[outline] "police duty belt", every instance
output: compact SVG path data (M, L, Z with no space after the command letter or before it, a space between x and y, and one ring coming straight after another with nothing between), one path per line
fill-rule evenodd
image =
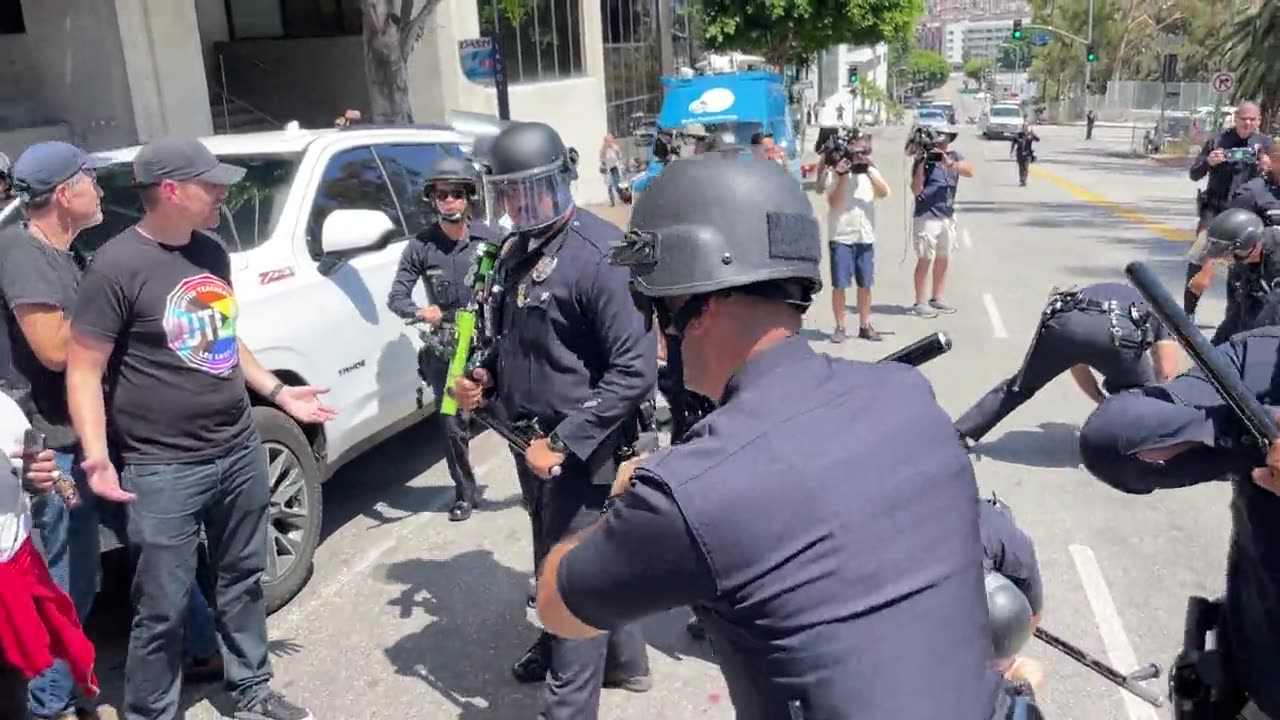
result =
M1139 355L1154 343L1154 332L1150 325L1150 316L1132 303L1122 309L1120 304L1114 300L1104 301L1083 297L1080 290L1073 286L1064 290L1055 287L1051 291L1012 388L1015 392L1020 390L1026 368L1037 343L1049 321L1059 314L1075 311L1107 314L1109 319L1111 342L1118 349L1134 350ZM1132 326L1134 336L1129 336L1121 326L1121 320L1127 320Z

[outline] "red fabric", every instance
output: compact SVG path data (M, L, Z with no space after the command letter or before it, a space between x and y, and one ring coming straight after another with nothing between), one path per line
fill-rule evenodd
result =
M5 661L30 680L54 664L55 658L64 660L68 664L73 679L89 698L98 695L98 683L93 670L95 649L82 630L70 598L60 590L50 576L43 560L28 539L8 562L0 563L0 651Z

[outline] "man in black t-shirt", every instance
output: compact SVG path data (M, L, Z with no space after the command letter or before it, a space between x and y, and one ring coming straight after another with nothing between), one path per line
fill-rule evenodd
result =
M229 255L220 241L206 232L217 226L222 201L245 170L221 163L197 140L165 139L142 148L133 165L145 212L143 219L104 245L86 274L73 313L66 387L74 426L82 442L89 487L101 498L128 503L128 538L139 559L133 588L136 607L127 659L124 698L126 718L168 720L178 714L183 614L196 569L199 530L203 525L217 573L216 610L224 654L225 678L237 698L237 720L306 720L312 716L270 688L265 605L260 581L266 562L269 485L266 454L251 421L248 387L304 424L323 422L334 414L317 399L324 389L285 385L259 363L236 335L237 307L232 288ZM123 466L119 477L108 454L107 425Z

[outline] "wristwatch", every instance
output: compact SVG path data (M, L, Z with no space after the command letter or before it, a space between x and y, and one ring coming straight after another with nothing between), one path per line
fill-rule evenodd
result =
M548 446L551 451L562 454L566 454L568 451L567 445L563 441L556 432L552 432L547 438Z
M285 388L285 384L282 382L277 381L277 382L267 396L267 400L271 402L275 402L279 394Z
M619 494L608 497L604 502L601 511L602 515L609 513L614 506L620 501L623 495Z

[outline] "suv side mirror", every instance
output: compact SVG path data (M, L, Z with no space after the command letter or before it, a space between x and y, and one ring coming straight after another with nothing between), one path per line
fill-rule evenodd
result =
M369 209L339 209L331 212L324 220L321 230L321 249L324 255L319 268L322 274L328 275L341 266L346 257L359 251L375 248L385 244L388 238L396 232L395 224L383 211Z

